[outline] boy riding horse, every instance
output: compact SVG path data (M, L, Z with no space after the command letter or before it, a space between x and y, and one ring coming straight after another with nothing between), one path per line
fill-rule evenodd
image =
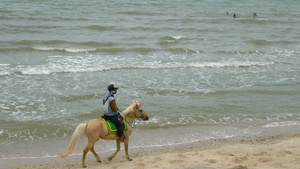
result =
M124 125L122 121L123 121L122 118L118 112L119 109L118 108L116 105L116 103L114 95L117 93L118 87L116 87L116 86L112 84L108 86L108 92L103 99L104 115L104 119L109 120L113 122L117 128L117 136L122 142L125 138L125 136L123 134Z

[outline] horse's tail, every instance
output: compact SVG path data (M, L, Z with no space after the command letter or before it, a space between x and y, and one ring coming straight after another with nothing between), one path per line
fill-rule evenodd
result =
M72 136L70 143L66 152L62 155L59 156L63 157L67 157L76 147L80 137L81 137L85 130L87 125L87 123L82 123L78 125L75 130Z

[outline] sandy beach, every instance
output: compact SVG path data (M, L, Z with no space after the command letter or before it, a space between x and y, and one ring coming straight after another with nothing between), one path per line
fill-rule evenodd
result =
M139 148L139 150L132 150L130 154L134 161L128 161L125 159L123 147L114 160L108 162L107 157L112 153L103 154L99 153L102 163L98 163L90 152L86 159L87 168L92 169L116 169L120 168L133 169L152 169L185 168L189 167L200 168L194 166L205 166L220 169L244 168L253 169L300 169L300 136L294 137L272 137L256 139L240 139L235 141L229 140L209 140L205 143L196 142L188 145L169 146L153 149ZM80 163L81 159L81 156L72 156L64 158L57 157L52 159L48 158L38 159L27 159L1 160L1 168L13 168L8 165L14 163L14 169L29 169L33 168L38 169L43 169L54 168L58 169L73 168L82 168Z

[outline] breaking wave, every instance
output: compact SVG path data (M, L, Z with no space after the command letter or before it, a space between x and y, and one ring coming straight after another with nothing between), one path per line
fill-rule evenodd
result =
M156 62L145 62L137 64L133 63L132 64L126 63L128 64L119 64L115 66L113 65L74 65L69 65L67 66L64 64L45 65L25 66L13 68L9 71L6 69L0 70L0 75L6 75L14 73L28 75L45 75L55 73L76 73L95 72L99 72L112 70L129 69L164 69L187 68L227 68L225 67L234 68L242 68L256 66L265 66L275 64L272 62L160 62L154 61Z
M37 50L50 51L63 51L72 53L76 53L87 52L96 51L96 49L85 49L69 48L60 48L44 47L32 47Z

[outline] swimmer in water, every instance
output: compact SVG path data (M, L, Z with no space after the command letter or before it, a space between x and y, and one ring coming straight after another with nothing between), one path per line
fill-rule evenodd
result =
M236 13L235 15L234 13L233 18L237 18Z
M253 15L255 18L257 15L255 11Z

